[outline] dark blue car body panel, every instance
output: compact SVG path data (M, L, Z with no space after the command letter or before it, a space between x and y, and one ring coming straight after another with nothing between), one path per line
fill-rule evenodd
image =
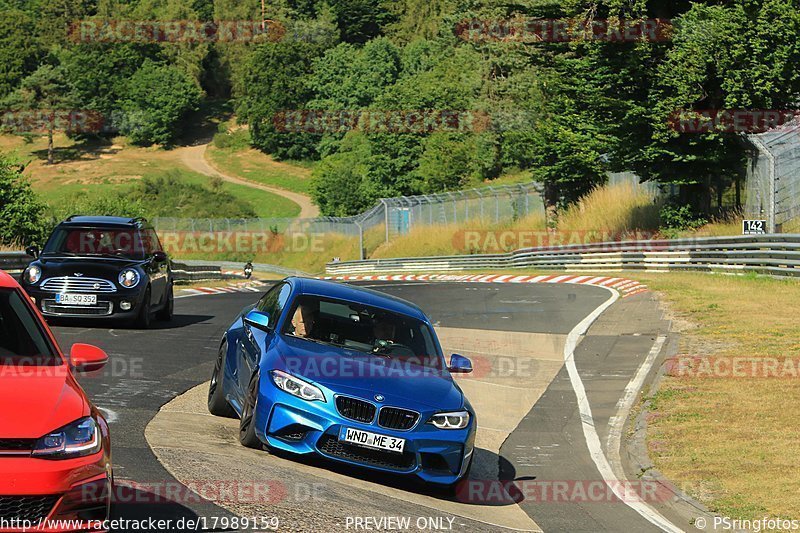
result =
M410 317L425 323L433 333L431 322L420 309L411 303L374 291L333 282L289 277L282 282L284 291L289 291L287 303L277 318L272 317L273 331L266 331L245 325L243 319L254 306L247 307L225 333L226 348L221 385L225 397L240 416L246 390L254 373L259 373L258 397L254 414L255 434L269 447L297 454L317 454L331 460L375 470L415 476L426 482L449 485L456 483L467 471L472 457L476 428L474 411L447 369L438 340L434 339L441 363L437 368L393 364L391 360L281 334L297 296L311 295L359 303ZM344 427L407 440L403 454L356 447L339 441ZM325 401L308 401L289 394L276 386L270 376L273 370L286 372L314 385L324 393ZM471 412L470 423L465 429L439 429L428 422L434 414L464 410ZM374 405L376 414L371 422L362 422L342 416L337 405L353 399ZM383 409L419 413L417 422L409 429L393 429L381 426Z

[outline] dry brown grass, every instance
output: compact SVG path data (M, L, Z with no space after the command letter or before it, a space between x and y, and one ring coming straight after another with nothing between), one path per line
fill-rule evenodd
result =
M800 377L710 377L706 376L667 377L653 400L653 416L650 422L648 441L651 457L658 469L714 510L726 516L757 519L766 515L784 518L800 518L800 475L795 465L800 452L800 441L795 437L800 429L794 409L800 400ZM800 312L800 283L752 276L734 276L671 273L666 275L640 275L634 276L652 287L667 302L682 333L681 353L703 357L713 356L800 359L800 325L796 318Z
M545 223L543 215L533 214L516 221L510 221L501 224L479 219L466 224L423 226L414 227L408 234L392 238L388 244L381 245L370 255L374 258L435 256L440 255L458 255L476 253L497 253L511 251L520 247L518 244L531 237L527 233L545 233ZM508 236L504 246L503 238L504 234ZM472 240L477 241L477 245L470 244ZM469 235L474 235L476 239L471 239Z
M641 231L656 231L659 226L659 206L649 194L631 184L624 183L616 185L598 188L559 215L558 222L558 229L564 231L605 232L621 237Z
M641 238L641 232L655 233L659 224L659 205L655 203L650 195L628 184L598 188L559 216L557 232L548 237L545 233L545 220L541 214L533 214L517 221L497 224L484 220L478 220L459 224L416 227L406 235L394 238L386 245L381 245L371 256L375 258L430 256L505 252L524 247L541 245L583 243L626 238ZM465 231L478 235L478 246L469 243L474 240L465 239ZM508 238L504 243L502 238L505 234Z

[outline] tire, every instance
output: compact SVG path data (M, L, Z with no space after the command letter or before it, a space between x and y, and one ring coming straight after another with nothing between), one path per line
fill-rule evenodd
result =
M140 310L139 314L136 319L136 326L141 329L146 329L150 328L152 315L151 310L151 290L149 286L146 290Z
M259 374L256 372L251 379L248 388L243 407L240 423L239 440L242 445L248 448L263 450L263 444L255 433L255 426L254 422L257 405Z
M170 284L167 293L167 301L162 309L157 312L156 316L157 320L162 321L171 321L173 317L174 311L174 292L172 284Z
M223 381L225 356L227 352L227 341L224 341L221 347L217 358L209 387L208 400L208 409L211 414L222 417L231 418L236 418L236 413L225 398L224 390L222 385Z

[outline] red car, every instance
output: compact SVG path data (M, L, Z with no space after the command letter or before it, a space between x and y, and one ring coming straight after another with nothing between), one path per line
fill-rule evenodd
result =
M110 513L113 474L108 424L100 412L90 401L74 377L73 372L98 372L109 359L100 348L75 343L68 358L62 354L53 335L30 299L13 278L0 270L0 532L31 530L39 526L39 532L103 530Z

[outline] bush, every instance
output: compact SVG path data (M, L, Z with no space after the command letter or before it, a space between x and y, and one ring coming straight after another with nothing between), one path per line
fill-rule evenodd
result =
M249 131L245 130L240 130L233 132L228 131L225 127L225 131L221 131L215 134L213 138L213 143L216 148L237 151L246 149L250 147L250 138Z
M151 178L144 178L125 195L133 202L139 202L145 206L146 216L151 217L227 218L254 218L256 214L251 205L227 192L222 186L214 187L213 181L208 187L199 184L189 183L184 179L179 171L172 171L162 176Z
M6 156L0 155L0 244L4 243L9 244L16 243L24 245L39 241L44 237L46 229L41 222L44 206L34 193L28 180L23 174L24 167Z
M76 213L97 216L145 217L150 219L158 217L221 218L254 218L256 214L251 205L245 201L225 191L223 181L210 180L208 186L187 182L180 171L172 171L156 177L146 177L131 187L103 197L88 197L86 193L80 193L59 204L68 204L68 208L51 208L49 212L49 229L68 216Z
M661 209L659 214L662 231L669 237L676 237L680 232L688 230L695 230L708 223L706 219L694 212L690 205L682 205L675 202L667 202Z

